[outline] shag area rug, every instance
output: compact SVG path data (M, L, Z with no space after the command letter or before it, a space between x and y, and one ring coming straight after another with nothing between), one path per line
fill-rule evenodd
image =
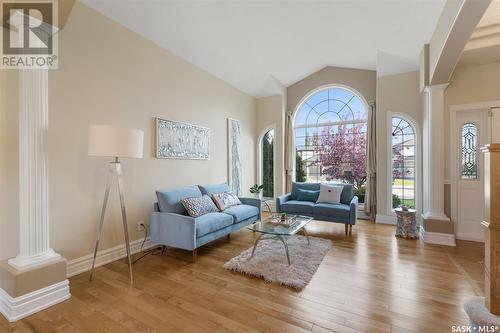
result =
M317 270L324 257L332 245L330 240L314 237L309 237L310 241L310 245L307 244L306 236L296 235L286 239L289 250L291 265L288 265L284 246L282 242L278 240L260 240L253 258L251 256L253 247L248 249L224 264L224 268L249 275L262 278L266 281L283 285L299 290L305 287L310 281Z

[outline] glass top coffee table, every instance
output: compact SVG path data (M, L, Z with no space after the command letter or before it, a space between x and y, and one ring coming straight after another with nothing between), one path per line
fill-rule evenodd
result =
M251 256L253 257L259 242L265 240L279 240L284 244L288 265L291 264L286 238L294 235L300 231L304 233L307 239L308 245L310 244L308 235L305 226L314 219L311 217L298 215L288 216L292 219L289 225L283 225L272 222L277 220L276 216L273 215L246 227L253 232L259 232L259 237L255 240Z

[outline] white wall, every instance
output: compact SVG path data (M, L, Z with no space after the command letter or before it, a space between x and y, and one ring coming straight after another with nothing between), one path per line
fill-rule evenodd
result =
M132 240L142 238L136 227L138 221L147 221L155 198L155 190L187 185L223 182L227 180L227 117L239 119L242 125L243 188L246 193L255 180L256 102L254 98L199 69L80 3L76 3L67 24L59 36L59 69L51 71L49 77L49 154L51 246L69 260L91 253L95 242L96 228L102 202L108 158L87 157L87 138L89 124L106 124L143 129L145 133L144 159L126 159L122 161L125 174L125 194ZM191 123L211 128L211 155L209 161L167 159L161 160L154 158L155 141L154 116ZM101 250L123 243L123 237L117 192L112 190ZM7 252L2 251L2 257L16 255L17 242L13 251L11 243ZM6 221L2 212L0 224L2 228L9 223L19 224L17 220ZM7 158L17 161L17 154L10 150ZM17 208L8 206L9 216L15 216ZM9 140L16 140L17 133L11 133Z
M422 147L421 141L422 125L422 96L419 91L419 71L381 77L377 78L377 181L377 214L388 216L392 214L391 203L389 196L392 190L389 186L389 171L391 167L389 160L391 152L388 148L388 140L390 139L391 127L388 126L389 122L390 113L394 113L402 115L414 120L418 127L419 137L420 138L419 147ZM421 208L421 197L420 200L419 208Z
M358 91L368 102L374 100L376 96L376 72L371 70L364 70L348 68L332 67L325 67L325 68L312 74L287 88L287 110L294 111L301 99L311 91L321 86L326 85L340 84L348 86Z

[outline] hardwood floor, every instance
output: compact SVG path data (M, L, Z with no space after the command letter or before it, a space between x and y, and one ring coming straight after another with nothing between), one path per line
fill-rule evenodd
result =
M461 307L468 298L483 294L483 247L477 243L460 241L456 248L426 245L419 241L395 239L393 226L378 225L362 220L353 228L352 235L344 236L344 225L314 221L308 227L309 235L332 239L333 245L309 285L300 292L225 270L222 264L253 244L253 234L246 229L232 234L230 239L223 238L199 249L197 262L193 264L191 252L169 249L163 255L147 256L134 265L135 284L130 288L126 262L122 260L97 268L93 283L89 283L87 273L71 278L71 299L13 324L0 317L0 331L15 332L266 332L451 332L451 325L465 325L469 322Z

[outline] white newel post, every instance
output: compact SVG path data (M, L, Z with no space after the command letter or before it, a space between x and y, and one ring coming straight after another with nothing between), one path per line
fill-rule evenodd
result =
M450 221L444 212L444 141L445 137L444 128L444 117L445 111L444 92L449 83L429 86L424 89L428 96L428 104L426 108L426 114L424 114L424 136L426 137L423 147L423 164L424 212L423 217L426 219Z
M49 245L49 216L48 191L48 69L30 69L28 70L19 70L19 183L20 231L20 253L14 258L9 260L9 264L19 270L25 269L59 259L60 255L54 252Z

